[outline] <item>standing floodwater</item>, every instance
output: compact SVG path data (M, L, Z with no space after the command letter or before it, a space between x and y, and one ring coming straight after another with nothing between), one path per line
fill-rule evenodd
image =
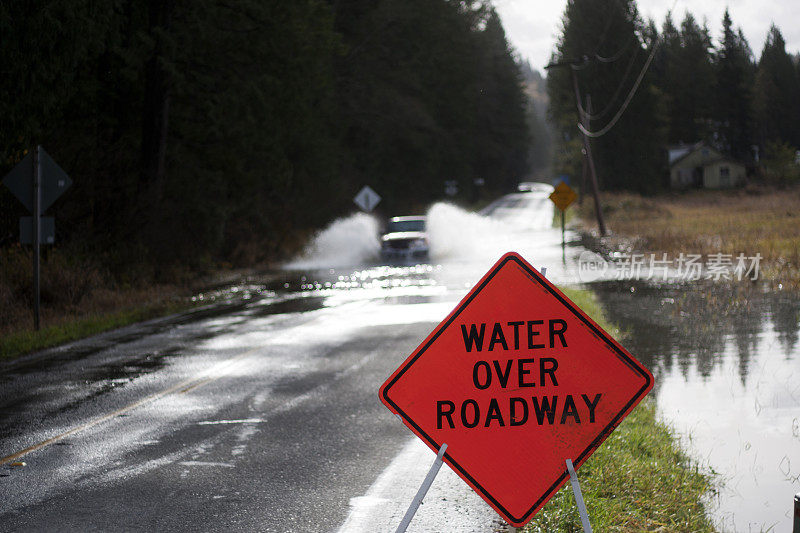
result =
M611 321L628 334L621 342L656 375L655 395L660 411L695 459L719 473L720 490L708 507L722 531L786 531L791 529L792 495L800 491L800 299L783 292L767 293L760 285L745 281L729 283L667 283L657 285L634 281L600 281L589 284L597 291ZM345 301L380 301L391 304L439 304L443 316L503 253L514 249L538 268L547 267L547 276L558 284L574 284L603 276L579 275L578 258L587 251L570 245L562 265L560 232L552 228L553 208L544 191L506 195L478 215L448 204L436 204L427 212L430 243L430 260L421 263L385 264L378 258L378 220L361 213L338 221L320 233L303 258L291 265L276 290L285 288L319 300L318 305L333 305Z
M628 281L594 285L611 319L629 333L623 342L655 375L658 407L668 421L674 425L695 457L718 473L722 482L719 493L710 506L722 531L790 531L792 526L792 496L800 490L800 344L797 337L800 324L800 298L781 292L764 292L759 286L696 284L654 286Z

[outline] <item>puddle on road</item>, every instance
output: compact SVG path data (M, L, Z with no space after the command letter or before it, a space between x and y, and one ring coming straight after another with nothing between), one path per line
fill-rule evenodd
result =
M780 292L772 293L748 284L719 285L691 284L658 286L635 282L604 282L593 285L610 319L628 333L622 342L636 357L651 369L656 379L654 392L661 414L677 429L685 444L699 461L720 473L723 486L710 507L722 531L787 531L791 530L793 494L800 492L800 344L797 339L800 326L800 297Z

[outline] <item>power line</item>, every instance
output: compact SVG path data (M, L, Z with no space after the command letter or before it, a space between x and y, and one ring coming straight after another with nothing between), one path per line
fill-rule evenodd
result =
M590 132L582 123L582 116L577 126L580 131L587 137L598 138L609 132L616 124L624 113L630 103L638 88L653 59L661 40L657 31L651 47L651 52L628 95L617 113L605 127L598 131L594 132ZM579 113L586 113L583 109L578 94L578 103ZM670 12L675 8L678 0L674 0ZM578 90L576 80L576 94Z
M598 138L606 134L614 127L626 110L643 79L651 63L660 42L660 39L656 36L655 41L652 46L650 54L646 61L633 86L629 92L625 100L617 113L605 127L598 131L594 132L589 131L579 121L578 126L579 130L585 135L592 138Z
M617 61L624 53L633 42L637 40L635 35L626 43L614 54L608 58L600 56L599 53L595 53L595 58L599 61L603 63L612 63Z
M591 120L601 120L610 112L627 80L632 70L634 64L639 52L639 47L637 47L631 57L622 78L615 91L603 110L598 113L594 114L583 108L582 103L579 103L579 112L584 116Z

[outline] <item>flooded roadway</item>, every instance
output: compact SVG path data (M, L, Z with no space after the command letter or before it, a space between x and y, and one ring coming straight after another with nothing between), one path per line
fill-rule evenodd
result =
M553 214L548 199L543 195L511 196L491 208L499 215L491 219L440 204L430 211L432 256L429 263L385 265L378 262L375 221L359 215L334 223L302 257L282 271L253 277L234 287L198 295L198 299L231 302L178 317L148 322L23 358L0 366L0 519L4 531L67 531L110 530L371 531L395 527L425 474L431 455L377 400L377 387L435 326L514 239L525 240L528 250L542 249L540 256L560 260L556 238L548 227ZM415 523L415 530L492 531L499 524L493 512L456 477L444 472ZM487 239L477 248L471 239Z
M378 223L366 214L337 221L319 235L306 252L281 271L254 277L232 288L197 296L231 302L176 319L159 320L100 336L0 367L0 457L36 448L16 459L27 466L0 466L0 520L8 530L106 530L110 529L312 531L376 531L395 527L429 466L433 455L377 402L377 387L505 251L516 250L557 283L578 283L576 261L583 249L569 246L562 264L561 232L550 228L553 212L545 192L508 195L478 215L441 203L429 211L430 262L386 265L379 261ZM731 287L603 281L593 284L611 317L628 335L622 343L654 372L660 412L675 426L700 463L720 472L725 484L711 507L723 531L786 530L800 467L798 299L742 285ZM491 510L444 468L414 523L415 531L491 531L500 527Z

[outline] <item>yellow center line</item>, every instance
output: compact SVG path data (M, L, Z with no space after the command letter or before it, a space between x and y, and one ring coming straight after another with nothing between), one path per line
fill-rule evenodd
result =
M236 362L256 352L259 348L254 348L217 365L197 376L192 377L162 391L152 394L105 415L100 416L89 421L10 455L0 458L0 466L14 461L34 451L38 450L72 435L91 428L108 420L168 395L174 392L184 393L207 384L225 375L221 371L231 366ZM212 376L208 374L217 374Z

